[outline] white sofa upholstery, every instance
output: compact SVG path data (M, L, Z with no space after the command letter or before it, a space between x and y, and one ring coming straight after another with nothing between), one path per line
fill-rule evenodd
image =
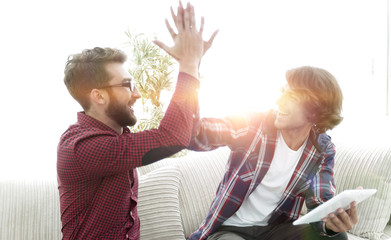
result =
M215 193L218 184L224 172L229 152L227 148L222 148L214 151L199 153L191 152L181 158L169 158L138 169L140 177L139 202L139 211L141 222L141 239L157 239L182 240L197 228L204 218ZM391 239L391 224L390 220L391 210L391 146L375 147L351 146L337 143L337 151L335 171L338 192L347 189L355 188L360 185L366 188L377 188L378 192L374 197L358 205L360 221L349 235L349 239ZM43 240L61 239L61 227L57 183L56 179L38 180L25 180L13 181L5 179L0 179L0 240L13 240L32 239Z

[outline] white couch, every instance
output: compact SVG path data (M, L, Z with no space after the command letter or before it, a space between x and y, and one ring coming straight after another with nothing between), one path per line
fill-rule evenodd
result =
M141 238L146 240L151 239L183 240L196 229L204 218L215 193L218 184L222 176L229 153L228 148L222 148L214 151L199 153L191 152L181 158L168 158L153 164L140 168L139 211L141 222ZM391 239L391 146L364 147L357 145L350 146L338 143L335 170L335 176L338 191L355 188L360 185L366 188L375 188L379 191L370 199L358 205L360 221L349 234L349 239ZM56 179L38 180L25 180L13 181L2 179L0 183L0 240L20 240L24 239L49 240L61 239L61 227L57 183Z

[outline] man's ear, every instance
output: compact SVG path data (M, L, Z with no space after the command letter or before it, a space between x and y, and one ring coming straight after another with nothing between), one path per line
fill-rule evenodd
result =
M316 112L314 111L316 110L312 110L312 111L308 109L312 109L308 107L307 109L306 107L305 113L307 121L311 122L311 123L315 124L316 121L317 123L317 117L318 117Z
M102 105L106 104L107 100L108 100L108 96L107 92L103 91L99 89L92 89L90 93L90 98L93 103L98 105Z
M314 125L317 121L317 114L315 113L309 113L307 117L307 119L308 121L313 123Z

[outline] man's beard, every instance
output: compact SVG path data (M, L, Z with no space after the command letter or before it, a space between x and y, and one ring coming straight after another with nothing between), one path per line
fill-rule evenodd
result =
M119 125L122 127L130 126L134 126L136 124L137 120L136 116L130 111L129 106L125 104L121 104L115 96L110 92L109 91L110 101L108 107L105 111L107 115Z

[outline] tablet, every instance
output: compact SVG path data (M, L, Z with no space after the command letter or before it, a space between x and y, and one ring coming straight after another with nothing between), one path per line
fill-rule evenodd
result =
M332 198L326 202L320 205L314 209L310 212L293 222L293 225L305 224L313 222L321 221L323 217L327 217L331 212L336 213L337 209L342 208L345 210L349 209L351 202L356 201L356 205L357 204L363 201L376 193L378 191L375 189L357 189L353 190L346 190L340 193Z

